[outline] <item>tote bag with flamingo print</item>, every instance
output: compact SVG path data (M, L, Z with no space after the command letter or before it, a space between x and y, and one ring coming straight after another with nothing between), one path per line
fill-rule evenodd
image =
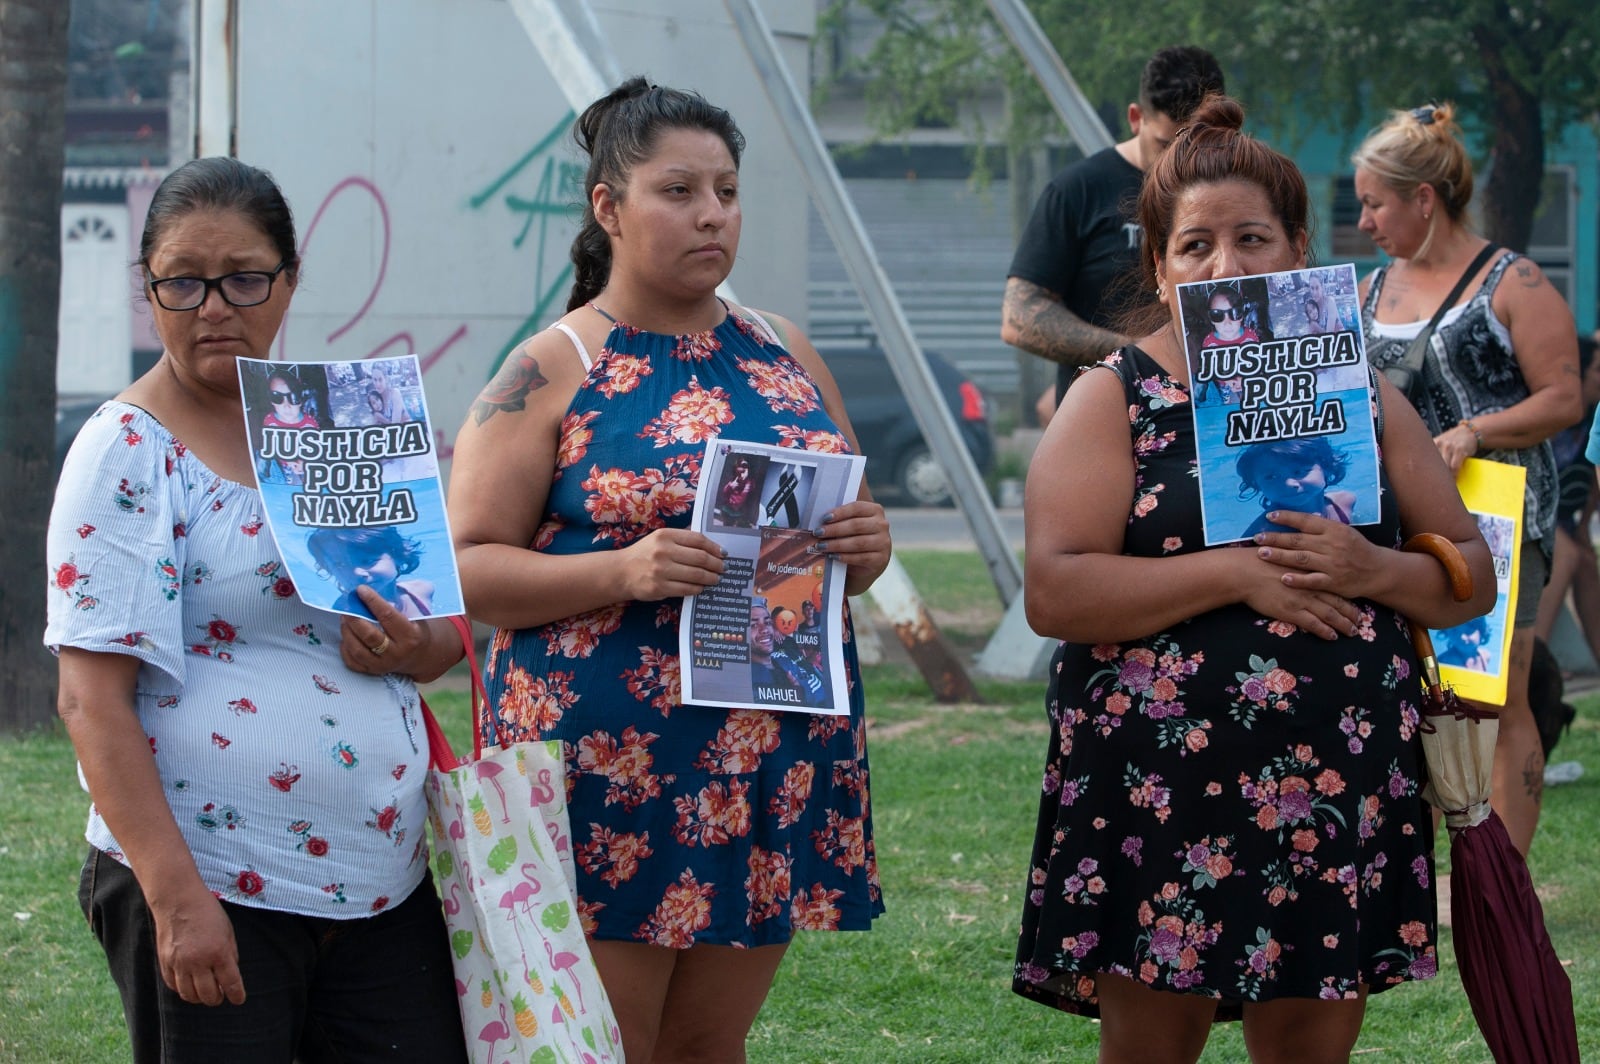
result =
M471 1060L485 1064L598 1064L624 1061L620 1032L593 961L579 919L560 741L526 742L485 751L476 737L471 761L456 759L434 716L423 706L433 754L426 789L434 841L434 870L450 934L459 1005ZM483 695L475 661L471 662L475 704Z

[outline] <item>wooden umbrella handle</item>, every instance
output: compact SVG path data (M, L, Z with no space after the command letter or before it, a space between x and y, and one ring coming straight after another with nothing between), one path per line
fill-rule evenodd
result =
M1453 600L1463 603L1472 597L1473 583L1469 567L1464 557L1454 543L1446 537L1435 533L1423 532L1411 536L1402 546L1403 551L1425 553L1432 556L1442 565L1449 581Z

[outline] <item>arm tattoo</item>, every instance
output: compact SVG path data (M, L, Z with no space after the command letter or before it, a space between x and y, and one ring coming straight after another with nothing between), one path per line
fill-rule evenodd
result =
M1018 335L1018 347L1055 362L1078 366L1091 365L1122 346L1127 341L1119 334L1090 324L1068 309L1056 294L1030 283L1013 278L1006 288L1003 315Z
M1515 269L1520 281L1524 287L1536 287L1542 282L1542 275L1536 264L1525 258L1516 259Z
M535 359L523 352L517 351L510 356L496 375L483 390L470 409L476 424L481 425L497 412L513 412L525 410L527 394L548 384L547 378L543 376Z
M1541 752L1534 752L1529 754L1522 773L1526 793L1536 805L1542 804L1542 794L1544 787L1544 774L1545 760Z

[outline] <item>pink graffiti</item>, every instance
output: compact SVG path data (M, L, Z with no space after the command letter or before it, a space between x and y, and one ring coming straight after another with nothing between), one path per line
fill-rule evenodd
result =
M373 182L359 175L352 175L338 182L323 199L302 236L300 251L303 258L307 256L313 237L322 218L334 201L348 191L353 190L370 198L380 217L382 233L382 249L375 278L363 302L350 318L326 336L325 342L331 345L355 326L367 315L384 286L390 252L392 224L385 197ZM438 345L419 358L420 368L424 375L445 356L470 330L464 321ZM400 330L358 357L371 360L393 347L399 347L402 354L420 350L410 330ZM440 460L449 460L453 450L441 431L435 429L439 444L438 456ZM287 360L287 319L280 334L277 354L280 360Z

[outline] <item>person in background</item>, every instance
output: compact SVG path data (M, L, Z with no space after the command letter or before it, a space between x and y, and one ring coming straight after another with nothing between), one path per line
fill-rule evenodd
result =
M413 680L435 679L463 656L461 641L448 621L414 623L367 589L361 597L378 621L343 618L302 605L263 522L235 360L266 357L299 282L300 264L290 208L268 174L229 157L188 162L164 178L150 202L138 264L163 352L154 367L93 415L65 462L50 521L47 644L59 655L59 708L92 800L78 899L118 984L135 1062L466 1061L446 929L428 871L423 784L430 755Z
M1566 303L1532 259L1501 249L1470 279L1459 302L1445 312L1432 336L1411 399L1452 471L1472 456L1524 467L1526 479L1521 567L1504 706L1482 706L1499 717L1491 800L1517 849L1526 856L1534 837L1542 798L1543 752L1527 696L1533 632L1554 549L1558 492L1556 464L1549 439L1583 416L1575 326ZM1392 261L1361 281L1362 320L1370 362L1380 370L1403 362L1407 350L1488 242L1472 230L1467 213L1473 190L1473 171L1449 103L1396 112L1364 140L1353 156L1355 189L1361 204L1360 227Z
M1284 509L1267 515L1293 532L1259 534L1250 548L1204 546L1188 368L1175 311L1179 284L1304 268L1309 237L1307 186L1293 162L1242 133L1243 110L1224 96L1206 99L1148 174L1137 206L1147 254L1140 273L1157 303L1126 327L1143 338L1082 373L1044 434L1026 489L1026 613L1035 631L1062 640L1049 673L1050 736L1013 980L1014 991L1039 1003L1100 1020L1101 1061L1196 1061L1215 1021L1242 1017L1245 1046L1253 1060L1345 1061L1358 1037L1368 994L1437 972L1432 832L1423 798L1417 683L1406 620L1446 628L1491 608L1495 592L1490 554L1421 421L1386 380L1374 384L1382 412L1381 515L1365 527ZM1457 544L1475 581L1470 601L1454 602L1443 568L1431 557L1400 551L1404 538L1426 529Z
M1053 403L1039 402L1042 425L1080 366L1090 365L1128 341L1111 325L1124 307L1118 293L1142 299L1133 286L1121 291L1116 282L1138 264L1139 230L1131 211L1145 174L1205 94L1225 91L1223 72L1212 54L1198 47L1179 46L1160 49L1144 64L1137 101L1127 105L1130 138L1067 166L1052 178L1037 202L1011 262L1003 299L1001 337L1006 343L1058 364Z
M630 1061L743 1060L749 1030L796 930L864 930L882 909L870 815L863 695L846 611L838 618L850 681L850 712L840 716L680 704L679 620L684 598L719 583L725 568L720 544L688 527L708 437L841 453L859 450L838 387L807 338L790 322L724 302L717 293L740 251L742 137L728 113L694 94L631 79L585 110L574 130L587 157L585 216L573 249L575 281L566 316L517 347L478 399L455 443L449 506L467 604L476 618L497 626L484 670L490 703L478 724L486 743L559 738L566 754L580 913ZM889 563L890 535L884 512L863 487L858 499L806 518L814 552L843 567L847 594L865 591Z
M1550 642L1558 619L1570 601L1573 617L1593 657L1600 662L1600 573L1591 526L1600 494L1594 465L1585 452L1592 433L1596 408L1600 403L1600 360L1595 359L1596 341L1593 335L1579 337L1578 348L1585 416L1579 423L1558 434L1551 442L1557 465L1558 501L1550 581L1542 596L1534 631L1537 639Z

